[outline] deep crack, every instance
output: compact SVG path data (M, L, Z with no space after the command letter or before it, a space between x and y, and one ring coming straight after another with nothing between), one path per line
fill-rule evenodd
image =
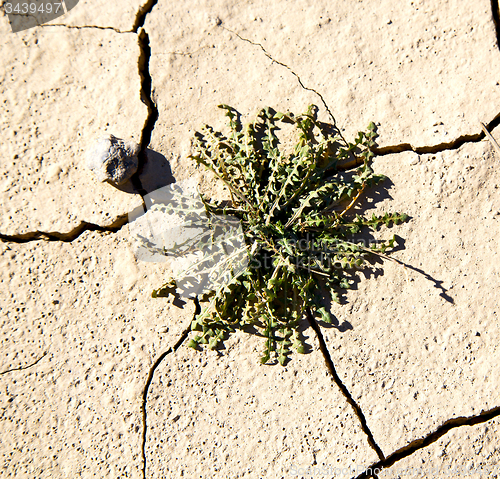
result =
M493 22L495 27L497 43L498 48L500 49L500 9L498 0L491 0L492 16Z
M88 231L108 232L117 233L124 225L128 223L128 214L119 216L110 226L102 226L83 221L76 227L68 233L48 232L35 231L16 235L8 235L0 234L0 238L3 242L18 243L24 243L43 240L48 241L53 241L72 242L84 233Z
M143 478L146 479L147 467L146 453L147 431L147 399L149 388L153 379L154 373L155 371L166 356L177 351L182 344L186 340L191 329L191 323L183 332L178 340L173 347L171 347L160 355L150 369L143 393L142 411L143 419L142 455L143 463ZM194 301L196 307L193 318L193 319L202 311L197 297Z
M143 197L148 193L142 186L140 176L147 161L147 150L155 124L159 116L159 113L156 105L152 98L152 79L149 70L149 63L151 56L151 51L149 41L149 36L142 28L138 35L138 41L140 52L138 63L138 68L141 81L141 100L147 105L148 113L143 129L141 133L139 159L139 165L137 170L130 180L135 191ZM22 243L41 240L70 242L76 239L82 234L87 231L116 232L120 230L124 225L128 223L128 214L119 217L109 226L104 227L83 221L76 227L68 233L34 231L16 235L8 235L0 234L0 240L5 242ZM93 28L114 29L110 27L69 27L65 25L46 25L49 26L63 26L67 28ZM144 23L145 16L153 7L156 2L148 2L150 6L141 21Z
M452 150L456 150L467 143L478 143L486 138L486 134L482 131L475 134L463 135L450 142L428 146L418 147L414 147L408 143L383 147L377 147L371 149L376 156L382 156L404 152L411 151L420 155L425 154L434 154ZM342 170L347 170L362 164L364 160L360 156L350 161L344 162L340 165L338 165L337 169ZM498 126L500 125L500 113L484 127L490 132Z
M466 143L477 143L485 139L485 135L483 131L478 132L480 133L463 135L451 141L429 146L415 147L407 143L379 148L374 148L373 150L376 155L384 155L403 152L406 151L412 151L418 154L426 154L439 153L445 151L458 149ZM485 126L490 132L495 128L500 125L500 113L496 117ZM479 127L480 129L480 123L478 123Z
M381 449L377 444L367 424L366 419L359 405L355 401L345 385L342 382L337 373L324 339L321 331L310 310L308 308L305 314L310 325L315 332L318 339L321 351L324 357L327 367L332 376L334 381L337 385L344 395L348 403L350 404L359 420L363 431L366 434L369 444L375 451L380 460L384 460L385 457Z
M152 79L149 70L149 64L151 56L151 50L149 41L149 37L145 30L142 28L138 35L138 39L140 51L140 55L138 63L139 74L141 79L141 100L146 104L148 111L148 115L141 134L139 158L139 166L137 171L131 179L133 186L143 198L148 192L143 188L140 180L140 176L147 161L147 149L150 142L152 133L159 115L159 111L152 97Z
M158 0L148 0L139 10L136 17L132 30L133 32L137 33L144 24L147 16L158 2Z
M437 430L422 438L413 441L409 444L397 450L382 460L373 464L369 467L360 475L356 479L376 478L374 471L380 471L391 466L397 462L409 456L418 450L426 447L435 442L452 429L463 426L472 426L483 423L500 416L500 407L495 407L476 416L454 418L447 421L437 428Z

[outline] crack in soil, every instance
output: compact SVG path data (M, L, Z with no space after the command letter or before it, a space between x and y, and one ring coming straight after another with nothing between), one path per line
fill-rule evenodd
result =
M71 231L67 233L34 231L16 235L8 235L0 234L0 240L6 243L24 243L43 240L48 241L53 241L72 242L85 232L90 231L96 231L104 233L117 233L122 227L128 223L128 214L119 216L110 226L103 226L83 221Z
M148 193L142 186L140 176L147 161L147 148L150 142L152 133L159 116L159 111L152 97L152 78L149 69L149 65L151 57L151 51L149 37L145 30L142 28L138 35L138 42L140 50L140 56L138 62L139 73L141 80L141 99L148 109L148 115L141 134L140 147L140 151L138 155L139 163L138 169L131 179L132 184L138 193L143 197Z
M500 407L495 407L476 416L466 417L460 417L447 420L433 432L422 438L413 441L407 445L395 451L384 459L378 462L373 464L369 467L360 475L355 479L377 478L375 471L379 472L383 469L388 468L397 462L409 456L418 450L426 447L435 442L444 435L451 430L463 426L472 426L483 423L500 416Z
M147 161L146 151L159 114L158 109L152 98L152 80L149 70L149 63L151 56L151 50L149 42L149 36L142 28L138 35L138 43L140 51L138 62L138 69L141 80L141 99L148 109L148 114L141 133L140 146L140 151L138 155L139 163L137 171L130 180L135 191L143 197L148 193L141 185L140 176ZM84 221L68 233L34 231L16 235L8 235L0 234L0 240L5 242L22 243L41 240L70 242L76 239L86 231L117 232L128 222L128 214L119 217L109 226L104 227ZM143 25L147 14L152 10L158 0L147 2L136 18L133 32L123 32L111 27L75 26L68 26L60 24L40 25L43 26L60 26L77 29L88 28L111 29L121 33L137 33L137 29Z
M109 27L93 25L77 25L75 26L63 24L54 24L37 24L38 27L44 27L42 28L51 27L62 27L70 29L91 29L112 30L121 34L130 33L134 33L134 31L130 30L123 31L118 29L114 27Z
M25 366L21 366L16 368L14 368L1 372L0 371L0 375L2 375L6 374L10 372L24 370L28 369L34 366L44 358L48 353L48 351L45 351L42 356L40 356L37 360L32 363Z
M148 0L143 6L139 8L132 30L133 32L137 33L144 24L147 16L158 2L158 0Z
M479 133L462 135L449 142L445 142L434 145L427 146L415 147L408 143L404 143L373 149L374 154L381 156L408 151L412 151L418 154L429 154L442 152L448 150L454 150L459 148L466 143L476 143L482 141L485 137L484 132L480 131ZM297 78L298 82L303 89L315 93L320 99L327 112L332 120L332 125L336 128L336 121L334 116L321 93L314 89L305 86L300 77L291 67L275 59L265 48L262 44L243 37L238 33L222 25L220 27L235 35L241 40L251 44L260 48L267 57L273 62L285 68L289 71ZM500 11L498 5L498 0L491 0L492 4L493 18L496 27L498 44L500 49ZM500 114L497 114L493 120L488 123L487 128L490 132L495 128L500 125ZM359 159L355 159L351 163L346 163L344 167L352 167L362 163Z
M412 151L418 154L426 154L439 153L445 151L458 149L466 143L477 143L485 139L486 135L482 130L479 133L462 135L451 141L429 146L414 147L408 143L378 148L374 148L373 151L376 155L382 156L407 151ZM497 114L486 126L487 130L490 132L498 126L500 125L500 114Z
M312 88L305 86L301 79L299 75L295 72L287 65L277 60L270 55L261 43L254 42L242 36L236 32L224 26L220 25L223 29L237 36L238 38L255 46L258 46L263 52L272 62L277 64L287 69L291 74L295 76L298 82L303 89L310 91L316 94L320 99L322 103L329 115L333 124L336 128L336 120L334 116L323 97L319 92Z
M143 198L147 193L143 188L140 180L140 176L147 161L147 148L150 142L152 133L159 116L159 112L157 106L152 97L152 78L149 70L149 66L151 57L151 50L149 36L143 27L147 16L151 12L158 2L158 0L148 0L138 11L133 27L133 32L138 33L138 42L140 50L140 56L138 62L138 68L141 81L141 99L148 109L148 115L141 134L139 158L139 166L137 171L133 176L131 180L134 186Z
M147 433L147 399L149 388L153 379L154 373L155 371L166 356L177 351L182 344L186 340L191 329L191 323L183 332L178 340L173 347L171 347L160 355L150 369L143 393L142 409L143 421L142 446L143 472L143 479L146 479L147 467L146 451ZM201 311L201 307L197 298L194 301L196 308L193 316L193 320Z
M498 0L490 0L491 2L492 14L492 18L495 28L497 40L497 45L500 50L500 9Z
M19 14L22 16L26 16L34 18L36 22L38 27L51 27L58 26L67 28L78 29L91 29L113 30L116 32L121 34L126 33L138 33L139 30L144 24L147 16L158 2L158 0L149 0L141 7L137 13L131 30L127 30L123 31L114 27L107 26L87 25L79 25L75 26L63 24L58 24L52 23L42 24L38 23L37 18L32 15L28 14Z
M337 373L319 326L309 309L307 309L306 314L308 322L316 334L319 342L320 348L325 360L328 369L332 376L334 381L342 392L346 399L353 409L361 425L362 430L366 434L370 447L374 450L381 461L385 461L385 457L381 449L376 442L367 424L366 419L359 405L355 401L346 387L342 382Z

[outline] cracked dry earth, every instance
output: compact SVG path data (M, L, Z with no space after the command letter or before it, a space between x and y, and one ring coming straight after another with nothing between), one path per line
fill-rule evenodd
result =
M500 158L478 122L500 140L500 29L498 1L398 1L242 2L237 4L223 0L199 2L81 0L75 8L52 23L14 34L1 14L0 219L0 404L1 477L287 478L292 477L500 477L500 324L498 319L500 204ZM185 347L190 321L199 306L192 302L181 305L149 296L167 275L163 265L135 261L126 215L141 204L146 192L201 173L187 160L193 131L205 122L221 129L225 121L215 106L221 102L235 106L250 119L263 105L298 112L311 103L319 104L325 122L334 119L348 138L373 120L379 122L379 145L373 169L390 177L373 201L356 206L366 212L405 211L412 219L394 231L404 240L393 256L407 265L405 269L394 263L378 265L347 294L345 304L331 306L338 322L321 330L314 320L305 317L304 332L312 352L295 356L286 367L258 365L259 341L237 333L222 351L195 352ZM84 148L104 132L141 142L140 170L122 189L99 183L84 168ZM204 187L215 191L205 176Z

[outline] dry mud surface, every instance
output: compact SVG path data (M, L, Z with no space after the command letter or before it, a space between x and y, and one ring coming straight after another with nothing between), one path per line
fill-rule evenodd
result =
M500 155L481 131L481 121L500 142L500 16L497 0L453 1L262 2L131 0L124 1L82 0L70 12L48 24L12 34L6 15L0 12L0 344L0 467L2 477L265 478L314 477L500 477L500 334L498 300L500 289ZM371 274L359 274L356 284L333 309L335 323L316 332L304 322L310 353L293 357L288 366L260 366L258 360L261 342L239 333L220 351L195 352L185 346L187 331L198 305L151 297L151 291L165 281L167 266L135 259L126 215L143 204L143 195L169 183L198 175L203 189L219 196L224 190L188 160L193 132L205 122L222 129L225 120L216 106L221 103L232 105L249 121L262 106L299 112L316 103L323 121L335 121L349 139L372 120L378 122L379 146L373 169L390 178L355 210L368 212L405 211L412 220L385 233L399 235L401 246L391 255L408 266L376 263ZM141 142L140 171L121 189L97 181L85 167L85 151L95 138L107 134Z

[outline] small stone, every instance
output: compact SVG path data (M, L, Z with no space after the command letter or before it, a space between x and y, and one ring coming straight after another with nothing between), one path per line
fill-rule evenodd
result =
M138 165L138 154L140 150L140 146L134 141L125 141L112 135L98 139L87 152L86 165L97 177L99 181L103 182L107 181L117 186L126 182L137 171Z

